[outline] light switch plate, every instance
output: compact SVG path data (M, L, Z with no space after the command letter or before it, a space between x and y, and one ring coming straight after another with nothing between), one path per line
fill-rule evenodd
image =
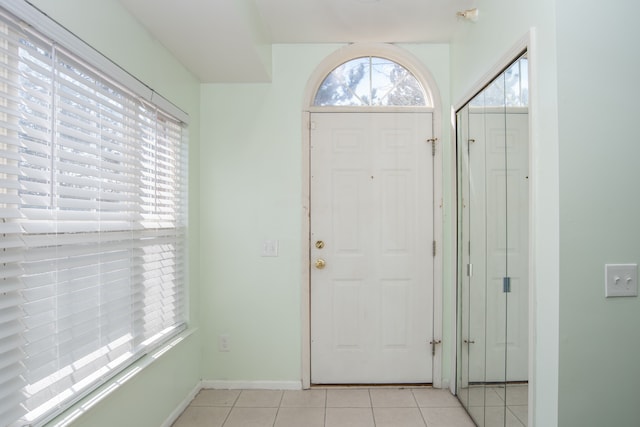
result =
M605 264L605 297L611 297L638 296L638 281L637 264Z
M278 251L279 241L277 240L264 240L262 246L262 251L261 256L264 257L277 257L278 255Z

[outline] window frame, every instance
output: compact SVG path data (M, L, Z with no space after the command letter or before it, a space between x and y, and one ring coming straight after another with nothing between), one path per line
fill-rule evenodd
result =
M302 99L302 112L374 112L378 111L393 112L433 112L440 116L442 110L441 94L438 89L438 84L432 73L420 59L409 51L389 43L356 43L346 45L332 52L318 65L310 75L307 81ZM379 107L375 106L353 107L343 107L315 106L314 102L317 91L328 74L338 66L353 59L367 56L371 56L383 58L396 62L411 72L418 80L426 92L428 107Z
M432 99L428 90L419 80L414 73L402 64L392 59L376 55L362 55L348 60L334 67L324 78L316 91L313 101L313 107L320 108L335 108L356 109L361 108L384 109L397 109L403 111L412 108L423 109L433 107ZM419 104L382 103L386 99L387 101L397 88L403 86L395 84L389 75L389 81L382 82L378 76L384 75L386 79L386 74L376 70L382 69L392 65L402 70L404 75L399 82L403 83L407 80L416 82L423 102ZM335 103L319 103L318 99L321 93L331 96L339 89L345 89L344 93L350 92L351 96ZM343 73L354 71L354 66L362 68L363 63L367 68L362 70L363 74L355 83L354 88L348 87L351 81L346 81ZM332 82L334 86L333 91L324 91L325 84L331 86ZM378 89L383 89L383 97L377 97L376 93ZM367 94L362 92L362 82L363 78ZM391 88L383 87L383 83L392 84ZM356 98L361 103L353 103Z
M100 195L85 196L77 194L89 192L82 187L71 184L66 191L72 196L71 207L61 208L56 204L38 211L40 223L30 223L28 219L20 218L14 220L3 218L0 224L5 237L7 230L21 240L40 241L36 244L46 248L48 244L57 255L57 248L71 248L70 254L60 258L63 261L50 261L36 257L27 261L25 257L8 265L25 265L32 262L55 265L55 270L44 270L57 277L60 263L71 264L79 264L78 260L72 259L83 252L76 247L70 246L63 241L77 239L83 232L87 236L91 236L95 227L97 232L96 236L106 237L107 241L116 234L131 234L124 237L125 246L131 241L131 247L118 246L121 253L129 254L129 258L121 258L117 261L127 265L121 268L128 275L149 275L142 279L144 284L149 282L154 290L149 295L142 289L142 294L148 297L148 301L143 302L142 310L158 302L153 294L161 291L155 290L165 278L171 281L176 270L181 270L181 278L172 286L177 288L181 295L172 296L177 302L170 307L179 307L176 319L171 325L160 330L152 329L148 334L135 332L137 328L144 327L145 323L136 322L136 312L141 310L132 303L129 308L131 319L129 327L134 333L131 339L131 351L122 355L121 363L115 363L104 357L110 347L123 338L116 337L114 341L106 341L102 347L82 356L71 355L71 363L54 368L55 377L45 375L18 390L30 395L35 386L41 390L59 377L61 370L74 371L102 359L99 365L87 369L91 374L83 377L81 381L74 380L73 387L78 387L79 391L74 392L57 403L48 407L41 413L34 413L32 408L30 417L26 420L18 418L9 425L41 425L52 419L119 373L126 369L143 356L163 345L187 328L188 315L187 292L188 288L187 259L188 199L188 115L144 84L118 66L26 2L16 2L1 6L0 13L8 16L7 21L13 21L16 27L21 27L24 33L42 41L43 45L51 45L51 85L43 102L51 105L42 106L45 116L43 127L50 126L50 147L44 147L41 152L25 153L20 141L24 140L17 131L10 131L14 136L3 135L6 140L13 138L15 141L3 145L0 140L0 148L5 147L0 154L0 164L8 165L18 172L11 175L17 177L15 187L11 186L10 178L0 172L0 178L5 177L0 188L4 201L0 199L0 211L7 212L12 209L20 211L21 207L11 208L12 205L24 205L23 200L17 203L7 202L15 194L15 199L21 198L21 170L25 155L34 158L36 163L50 163L50 166L44 165L43 174L50 174L51 178L41 182L33 181L29 186L37 189L32 198L37 199L50 198L52 202L60 200L60 189L55 176L68 166L58 166L70 161L83 163L85 158L91 165L91 156L96 159L95 171L99 175L94 182L105 183L108 178L103 177L100 171L105 170L100 164L110 156L103 157L107 151L99 148L82 149L84 135L79 124L83 117L77 116L78 121L70 126L70 138L65 153L61 148L59 122L63 108L60 101L60 82L56 80L57 70L73 72L77 69L67 61L62 66L56 63L56 48L79 64L81 71L80 78L90 75L95 75L104 80L104 84L135 101L138 111L131 113L137 117L148 116L150 129L153 134L145 144L152 170L148 172L154 177L149 178L148 190L155 194L146 201L140 201L135 205L142 219L135 222L140 227L126 228L102 229L107 223L103 221L101 209L108 205L117 205L121 202L116 198L112 199L101 190L96 190ZM62 231L58 230L58 217L78 215L83 218L85 214L96 217L95 225L87 224L91 231L81 229ZM10 95L13 111L5 105L7 111L16 118L22 114L17 108L25 105L21 93ZM20 319L26 319L27 315L23 307L25 303L24 292L28 289L24 286L9 295L18 294L21 300L14 306L23 313L15 315ZM104 249L110 245L102 246L102 238L98 237L98 243L93 244L99 252L90 258L99 257L102 264L102 258L114 253L113 248ZM132 272L147 259L155 266L156 273L145 269L146 273ZM16 60L18 65L23 61L19 52L23 47L17 47L14 52L5 49L7 56ZM132 131L138 135L127 142L131 147L143 141L139 138L142 131L133 123L126 126L133 126L139 130ZM124 281L129 284L130 299L135 292L136 282L129 278ZM104 287L102 274L94 274L98 281L98 292L102 293ZM162 193L170 193L175 191L181 195L175 200L163 198ZM8 279L18 281L24 280L24 274L16 273L17 280L3 273L1 280ZM71 172L71 181L84 179L82 173L75 170ZM26 329L19 334L23 341L16 349L21 349L29 340L22 337L31 329ZM92 215L86 214L93 209L85 206L92 204L100 205ZM50 194L38 193L42 187L51 187ZM25 360L27 352L18 362L28 371ZM90 93L81 95L80 103L91 97ZM9 58L0 64L3 68L9 65ZM17 76L20 72L17 68L9 72ZM121 158L126 157L121 153L112 153L112 155ZM19 374L20 382L29 374ZM103 136L93 136L98 142L102 141ZM0 295L8 295L0 286ZM142 196L131 193L134 200ZM57 289L58 278L56 278L53 287ZM140 166L131 166L141 173ZM87 113L87 118L89 121L93 113ZM115 187L121 185L112 183L108 186ZM41 243L50 238L52 243ZM59 389L66 393L69 387ZM141 186L137 186L135 191L140 191ZM56 317L56 328L60 319ZM55 67L66 66L64 70ZM72 207L76 205L84 206L81 208ZM173 183L176 187L166 187ZM18 82L12 82L17 88ZM78 386L84 381L84 387ZM108 211L103 218L108 218ZM175 176L173 169L178 170ZM17 232L16 227L23 229ZM59 295L57 290L54 299ZM14 128L20 127L18 122ZM115 197L117 193L109 193ZM79 226L72 223L71 227ZM82 304L77 301L72 304ZM66 161L62 156L67 155ZM4 324L0 318L0 325ZM19 406L26 402L26 398ZM2 128L7 129L8 124ZM98 110L98 115L103 114ZM175 206L176 202L181 206ZM8 29L6 34L10 34Z

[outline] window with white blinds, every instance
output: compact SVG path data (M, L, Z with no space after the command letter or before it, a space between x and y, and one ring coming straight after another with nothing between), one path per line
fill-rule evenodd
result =
M185 125L110 77L0 8L0 427L31 425L43 423L185 327L187 192L187 134Z

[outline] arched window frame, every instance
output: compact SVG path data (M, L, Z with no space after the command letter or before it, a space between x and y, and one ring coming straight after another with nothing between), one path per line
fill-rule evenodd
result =
M430 72L420 60L408 52L392 44L376 43L349 44L324 59L309 78L304 99L303 111L313 112L322 111L328 112L351 111L349 112L362 111L434 111L441 112L440 96L434 79ZM314 101L317 93L326 77L335 69L346 62L360 57L377 57L384 58L397 63L407 69L418 81L424 90L425 94L425 106L382 106L378 105L370 106L315 106Z
M360 106L395 107L429 107L431 100L424 88L412 72L398 62L385 58L370 55L349 60L335 67L325 78L318 89L314 101L314 106L346 106L351 107Z

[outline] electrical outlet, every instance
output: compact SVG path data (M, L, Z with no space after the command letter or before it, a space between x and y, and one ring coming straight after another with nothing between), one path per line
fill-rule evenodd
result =
M230 350L230 344L229 335L225 334L221 334L223 335L219 335L218 344L218 348L220 352L229 352Z
M605 297L611 297L638 296L637 264L605 264Z

